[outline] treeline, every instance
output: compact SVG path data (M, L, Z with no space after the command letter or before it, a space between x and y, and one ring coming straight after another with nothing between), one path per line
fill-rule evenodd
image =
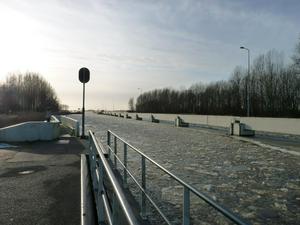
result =
M51 111L58 111L60 107L59 101L54 90L48 82L42 77L38 74L29 72L25 74L13 74L7 77L6 82L0 85L0 113L16 112L25 111L34 111L43 112L48 110Z
M284 62L283 54L273 50L259 56L253 61L249 77L247 70L241 67L236 67L230 79L226 81L220 81L207 84L198 83L193 85L188 90L175 90L170 88L158 89L141 94L137 99L136 104L136 111L140 112L157 113L187 113L217 115L228 115L245 116L247 113L247 91L249 91L250 103L250 116L294 117L300 117L300 41L297 46L295 55L292 58L294 62L290 65L285 65Z

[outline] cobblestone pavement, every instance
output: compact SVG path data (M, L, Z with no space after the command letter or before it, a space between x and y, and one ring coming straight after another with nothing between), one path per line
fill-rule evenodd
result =
M235 139L229 136L197 128L177 128L167 124L159 124L88 113L86 118L87 128L95 132L96 137L106 144L106 130L110 129L136 147L170 171L226 207L237 213L252 224L300 224L300 163L299 156L289 154ZM182 197L182 187L169 179L167 175L164 175L147 164L147 187L155 199L160 200L164 210L171 218L172 222L180 224ZM192 224L227 224L226 220L221 216L217 214L205 204L192 196L191 203ZM128 163L129 168L136 169L141 164L137 156L131 156ZM81 118L78 114L71 117Z

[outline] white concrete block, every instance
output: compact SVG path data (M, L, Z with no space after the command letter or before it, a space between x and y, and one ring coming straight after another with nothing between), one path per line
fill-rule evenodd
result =
M55 121L55 122L33 121L29 121L31 122L26 122L18 124L3 128L0 129L0 141L13 142L35 141L42 140L52 140L58 138L60 134L60 123Z

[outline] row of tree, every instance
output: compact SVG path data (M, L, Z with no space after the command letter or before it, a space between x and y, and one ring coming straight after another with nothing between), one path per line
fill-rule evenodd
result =
M50 111L58 111L60 107L59 101L54 90L48 82L42 77L38 74L29 72L24 74L12 74L6 78L6 82L0 85L0 113L16 112L21 111L40 111L40 112L49 110Z
M158 89L143 93L137 99L135 108L132 97L129 102L129 106L130 110L136 109L138 112L161 113L181 113L230 115L245 116L247 112L247 96L249 91L250 109L250 116L295 117L300 117L300 39L293 57L292 56L293 63L289 65L284 64L283 54L273 50L259 56L253 61L250 71L250 76L248 76L248 71L241 67L236 67L231 77L228 81L220 81L207 84L198 83L193 85L188 90L175 90L170 88Z

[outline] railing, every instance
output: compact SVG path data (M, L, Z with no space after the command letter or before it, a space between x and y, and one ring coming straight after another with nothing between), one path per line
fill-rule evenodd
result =
M99 144L91 131L89 131L89 158L90 170L92 179L92 183L95 199L98 218L98 224L102 224L105 222L111 225L121 224L138 225L139 223L129 204L121 187L115 176L111 167L105 156L104 152L105 150L100 142ZM120 216L120 209L128 223L121 221ZM110 196L108 196L107 191L107 185L109 185L112 192ZM104 184L104 179L109 182ZM112 200L109 203L109 197Z
M60 120L62 124L72 130L73 134L78 137L79 135L80 137L79 121L74 119L70 117L64 116L60 116Z
M218 211L234 223L240 225L246 225L250 223L244 221L236 215L224 207L220 205L213 200L205 194L201 193L193 187L182 180L173 174L153 160L136 148L130 144L114 133L108 129L107 136L107 143L109 151L108 152L109 157L113 156L113 163L116 169L117 167L117 160L123 169L123 183L126 188L128 176L129 175L139 188L141 190L140 205L141 211L141 215L144 219L146 216L146 198L157 211L166 223L171 225L171 222L159 207L150 196L147 191L146 180L146 160L154 165L159 169L183 186L183 201L182 224L185 225L190 225L190 206L191 208L190 199L190 194L191 192L199 198L201 199ZM132 149L140 155L141 165L141 183L138 182L136 177L129 171L127 167L128 153L128 148ZM123 144L123 161L119 158L117 154L118 150L117 139ZM112 139L113 139L114 144L111 143Z

